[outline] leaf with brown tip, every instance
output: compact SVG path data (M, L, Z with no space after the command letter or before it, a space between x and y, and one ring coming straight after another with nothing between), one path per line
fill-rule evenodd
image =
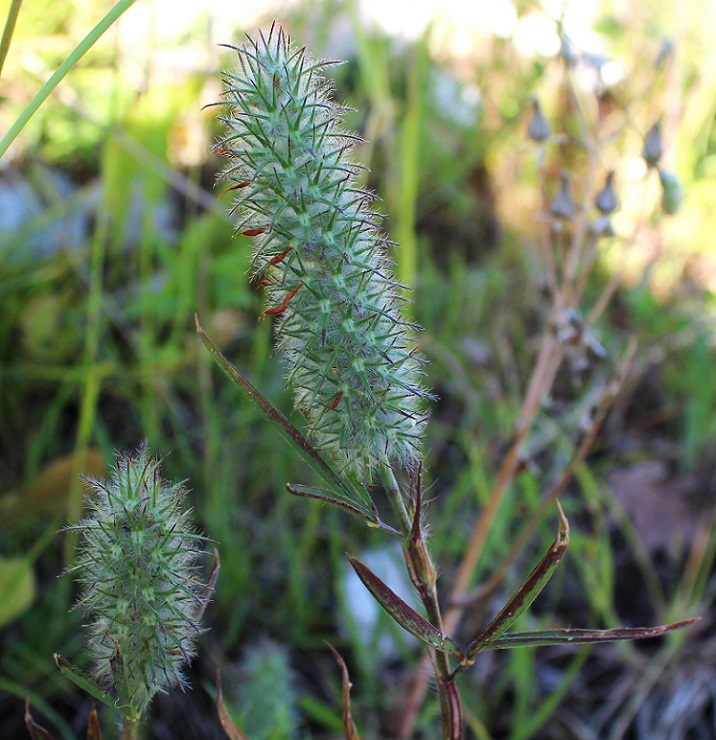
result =
M101 728L97 711L95 706L93 705L88 719L87 740L102 740Z
M24 723L32 740L52 740L52 735L43 727L35 722L30 712L30 701L27 697L25 702Z
M557 503L560 519L558 535L546 553L524 582L478 637L469 645L466 653L469 665L478 652L487 648L517 620L521 614L526 611L548 582L566 552L569 541L569 524L558 500Z
M347 668L344 661L340 655L330 643L326 642L325 643L331 651L338 664L341 669L342 675L343 705L343 723L345 736L346 740L360 740L359 734L352 718L350 704L350 691L352 687Z
M688 627L698 622L702 618L695 618L653 627L622 627L604 630L581 629L573 628L543 630L503 634L484 648L487 649L506 649L524 646L545 646L559 644L578 644L599 643L653 638L661 636L670 632Z
M124 706L115 701L115 699L102 689L99 685L89 678L78 668L71 664L60 655L56 654L54 656L56 664L61 672L65 676L82 689L107 706L118 711L126 718L132 721L137 719L129 706Z
M220 723L227 736L232 740L249 740L248 736L237 727L231 718L224 704L221 682L220 672L217 666L216 680L217 692L217 711Z
M453 655L462 661L465 657L455 642L445 635L403 600L366 566L352 556L347 554L349 561L359 578L378 602L393 619L407 631L428 645L441 652Z

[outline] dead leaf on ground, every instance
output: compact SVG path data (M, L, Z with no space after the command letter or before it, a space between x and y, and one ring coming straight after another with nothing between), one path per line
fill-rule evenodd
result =
M22 518L36 514L44 514L48 516L61 516L66 512L69 496L73 485L82 485L73 477L80 473L92 478L101 479L106 474L106 465L103 457L99 451L91 449L86 451L84 460L79 470L75 469L76 452L53 460L43 467L38 477L33 482L16 492L6 494L0 498L0 529L12 526Z
M606 478L606 482L612 490L616 500L624 510L650 553L672 550L675 545L686 546L694 537L700 521L711 515L710 507L704 503L704 497L694 495L699 492L698 478L692 474L669 475L667 462L660 460L646 460L611 472Z

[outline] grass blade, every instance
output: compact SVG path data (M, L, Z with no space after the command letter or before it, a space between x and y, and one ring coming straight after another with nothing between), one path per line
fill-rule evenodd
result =
M134 4L135 0L120 0L95 26L68 56L42 87L29 104L12 125L0 143L0 156L1 158L24 127L66 75L76 66L79 61L92 47L103 34L116 22L119 17Z
M2 38L0 41L0 74L1 74L9 49L16 23L20 10L22 4L22 0L12 0L11 6L7 18Z

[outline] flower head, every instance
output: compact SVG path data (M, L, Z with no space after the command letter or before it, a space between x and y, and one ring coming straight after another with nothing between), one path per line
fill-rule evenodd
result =
M402 287L394 281L386 253L387 239L379 230L378 217L370 209L371 195L357 187L358 166L348 156L356 137L339 127L343 111L330 100L331 87L320 70L331 63L313 60L304 49L294 47L282 29L274 24L268 36L250 40L238 52L240 69L225 74L226 130L215 149L230 158L223 175L233 183L238 233L254 237L253 270L267 288L269 308L263 314L278 317L277 343L288 365L287 384L294 392L296 405L306 419L312 442L343 469L364 480L377 466L394 460L411 467L419 458L427 415L422 400L430 395L420 385L422 359L415 352L414 327L401 315Z
M194 654L193 644L200 631L198 624L206 604L205 587L200 581L197 564L204 539L195 532L190 523L190 511L181 510L186 491L182 484L168 484L160 476L159 461L150 458L145 444L135 455L119 455L109 481L86 480L92 491L89 515L72 528L81 533L77 564L72 570L83 590L78 605L92 621L87 627L88 644L99 680L114 686L121 700L142 714L156 692L166 690L173 685L184 685L182 667Z

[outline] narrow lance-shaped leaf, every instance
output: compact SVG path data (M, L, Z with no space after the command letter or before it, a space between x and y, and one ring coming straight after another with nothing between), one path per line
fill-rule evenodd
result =
M330 643L326 642L326 644L331 651L334 657L338 663L342 673L343 709L343 727L346 740L361 740L352 717L350 702L350 690L352 686L347 668L345 663L341 656L337 651Z
M102 736L98 713L96 708L93 704L88 720L87 727L87 740L102 740Z
M407 555L406 560L410 577L418 591L424 603L434 596L437 573L428 552L421 523L421 517L423 509L422 500L422 463L413 477L411 485L413 496L413 519L410 536L407 543Z
M559 531L555 540L547 552L525 581L478 637L469 645L466 653L468 661L466 665L470 665L478 652L486 648L503 633L526 611L548 582L567 549L569 541L569 525L559 502L557 502L560 520Z
M27 697L25 705L25 710L24 719L25 725L31 740L52 740L52 735L42 726L36 723L30 712L30 701Z
M578 644L599 643L653 638L661 636L670 632L688 627L698 622L702 618L695 618L653 627L623 627L604 630L580 629L572 628L543 630L505 634L486 645L483 649L506 649L525 646L546 646L558 644Z
M310 498L334 505L346 512L359 517L367 522L369 526L380 528L396 536L400 536L398 531L379 520L378 514L374 507L372 511L365 506L352 499L348 500L346 496L340 493L325 489L317 488L300 484L287 483L286 488L288 492L297 497Z
M340 490L351 500L357 502L363 499L369 503L371 507L375 508L366 490L355 491L349 487L343 478L339 477L306 439L279 410L274 407L250 382L220 351L200 326L197 316L195 314L195 325L200 338L218 365L233 382L243 389L268 421L277 429L282 436L294 446L309 465L327 482Z
M71 664L60 655L56 654L54 656L56 664L62 673L70 680L89 694L109 707L118 711L128 719L135 720L135 713L128 707L118 705L114 698L107 693L95 682L83 674L81 670Z
M462 661L465 657L455 642L445 635L403 600L366 566L352 556L346 555L359 578L378 602L399 625L419 639L439 651L453 655Z
M250 740L248 736L233 722L224 704L220 672L217 666L216 678L217 694L216 700L217 706L217 711L220 723L229 740Z

